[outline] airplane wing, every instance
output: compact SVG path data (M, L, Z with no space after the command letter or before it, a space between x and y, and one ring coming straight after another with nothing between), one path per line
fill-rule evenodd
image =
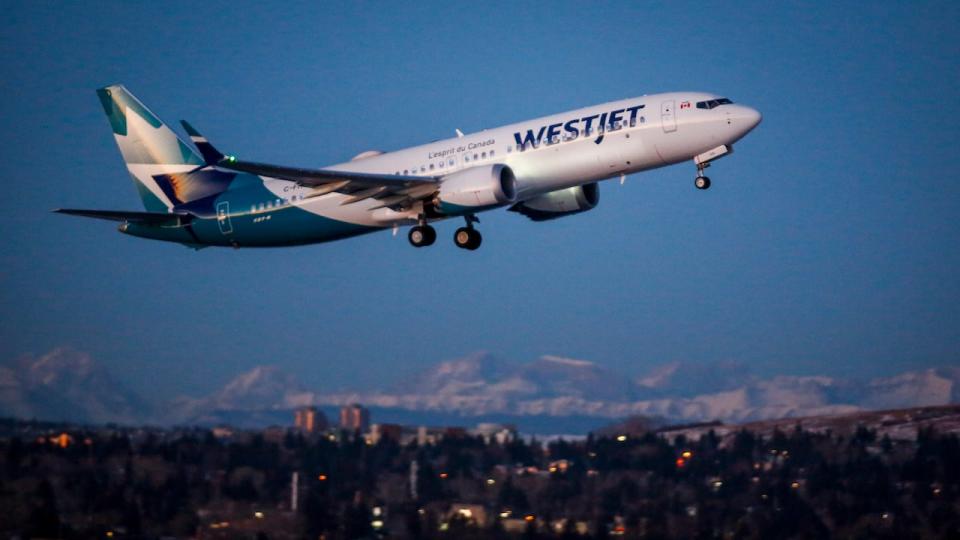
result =
M180 121L205 160L206 165L228 170L291 181L315 190L306 197L313 197L333 192L349 195L341 204L350 204L371 198L377 199L381 203L370 210L385 207L399 207L430 196L437 191L441 177L437 176L415 176L301 168L237 160L235 156L222 154L204 137L186 121Z
M173 213L149 212L125 211L95 210L79 209L56 209L52 212L69 215L73 215L122 222L133 222L157 225L168 223L173 224L177 224L181 223L183 218L188 218L189 216L185 214Z

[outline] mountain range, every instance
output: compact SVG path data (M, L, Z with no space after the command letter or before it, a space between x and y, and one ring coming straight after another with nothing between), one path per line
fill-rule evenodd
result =
M202 397L181 397L153 406L121 386L88 355L67 349L57 349L41 357L26 357L0 365L0 416L73 421L211 425L225 422L247 427L290 422L290 409L311 404L331 412L346 403L361 403L375 410L374 421L437 422L457 419L462 424L506 419L537 432L547 420L558 426L563 418L580 419L579 426L639 415L674 423L714 420L733 422L846 413L859 411L960 403L960 367L946 367L907 372L891 377L860 381L822 376L756 376L742 363L695 364L673 363L659 366L639 377L630 377L586 360L546 355L527 363L513 363L483 352L436 364L402 382L376 391L325 393L309 390L295 377L274 366L260 366L239 375L217 391Z
M0 415L25 419L56 420L83 423L121 423L128 424L141 422L154 416L153 408L136 394L117 382L104 367L87 354L64 348L57 348L39 357L25 356L0 365Z

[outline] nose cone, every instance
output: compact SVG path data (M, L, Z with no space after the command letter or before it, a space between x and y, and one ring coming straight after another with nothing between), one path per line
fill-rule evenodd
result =
M758 125L762 121L762 116L760 112L750 107L742 105L736 105L734 110L729 111L728 122L734 129L736 133L736 138L738 139L744 136Z
M748 126L747 131L751 130L757 126L762 120L762 114L758 111L750 107L744 107L745 110L742 114L742 118L744 123Z

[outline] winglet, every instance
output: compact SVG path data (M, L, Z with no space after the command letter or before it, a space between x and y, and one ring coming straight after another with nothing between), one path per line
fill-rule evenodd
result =
M181 124L198 150L201 154L207 166L212 166L223 160L225 156L220 152L202 135L185 120L181 120Z

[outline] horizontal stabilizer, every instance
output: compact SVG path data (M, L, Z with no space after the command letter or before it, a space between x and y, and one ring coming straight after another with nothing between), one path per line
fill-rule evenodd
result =
M151 212L123 211L97 210L77 209L57 209L52 212L69 215L73 215L113 221L150 224L152 225L173 224L179 224L190 216L186 214Z

